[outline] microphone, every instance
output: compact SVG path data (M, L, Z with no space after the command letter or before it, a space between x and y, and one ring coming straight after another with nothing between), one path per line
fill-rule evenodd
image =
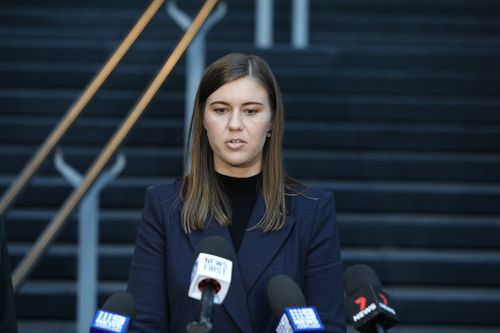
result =
M199 320L188 324L187 328L187 332L191 333L198 332L211 332L212 326L213 308L213 304L221 304L226 296L230 285L232 273L232 261L234 257L234 251L232 246L226 239L216 236L209 236L202 240L198 245L195 251L195 260L192 271L191 278L191 282L188 293L189 297L200 300Z
M135 317L136 305L134 296L128 292L124 291L113 294L107 299L101 309L98 309L92 321L90 329L90 333L125 333Z
M305 298L300 288L295 281L286 275L277 275L268 282L267 289L268 297L271 307L276 315L281 318L276 328L277 333L312 332L324 332L324 326L320 319L315 307L310 306L306 306Z
M399 322L396 312L391 306L391 302L388 295L382 290L380 281L377 275L369 266L363 264L351 265L344 273L343 281L346 292L348 317L356 330L365 333L382 333Z

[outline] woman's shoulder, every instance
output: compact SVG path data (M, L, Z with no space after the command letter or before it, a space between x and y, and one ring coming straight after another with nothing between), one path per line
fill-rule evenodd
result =
M309 234L308 231L319 230L327 230L323 228L328 228L328 230L333 230L336 218L334 197L331 191L316 187L310 186L302 186L295 189L294 194L289 196L290 199L287 206L289 215L295 217L296 221L298 221L299 229L306 234Z
M298 184L287 188L286 194L289 199L289 208L296 213L300 211L304 212L311 211L316 211L326 206L334 204L334 196L332 192L328 190L321 188L307 185L303 184Z
M287 186L286 191L287 195L298 200L307 202L308 201L328 200L333 197L333 193L329 190L313 186L310 186L303 183L290 184L292 185Z
M148 187L146 191L148 197L157 197L160 202L167 201L178 198L181 184L181 178L176 178L165 183L153 185Z

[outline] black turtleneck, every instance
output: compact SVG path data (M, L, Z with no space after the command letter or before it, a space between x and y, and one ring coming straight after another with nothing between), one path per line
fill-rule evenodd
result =
M229 228L229 230L236 253L238 251L242 240L258 195L261 177L261 174L246 178L237 178L224 175L217 173L217 177L222 188L229 200L232 216L232 222Z

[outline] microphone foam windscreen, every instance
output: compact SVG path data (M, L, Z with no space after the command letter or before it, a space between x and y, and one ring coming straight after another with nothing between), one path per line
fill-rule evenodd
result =
M282 315L284 308L289 307L301 307L306 306L305 298L301 289L296 282L286 275L277 275L268 282L267 289L269 303L274 312L278 317Z
M136 304L134 296L130 293L125 291L120 292L116 293L109 297L102 306L102 310L113 313L129 317L132 321L135 317L136 309Z
M378 277L372 268L367 265L363 264L357 264L351 266L347 268L343 275L343 282L345 290L348 296L350 296L358 290L363 287L367 285L371 285L381 287L380 281Z
M233 261L234 255L234 250L232 246L225 238L218 236L208 236L199 242L196 248L195 253L194 260L196 260L200 253L204 253L224 258L228 260Z

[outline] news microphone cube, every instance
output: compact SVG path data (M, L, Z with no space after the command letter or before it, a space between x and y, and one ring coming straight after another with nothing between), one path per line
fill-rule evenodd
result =
M109 312L102 310L98 310L92 321L90 332L93 333L125 333L127 330L130 321L129 317Z
M200 253L194 264L191 276L191 282L189 292L189 297L200 300L202 296L202 289L199 287L201 282L215 280L220 287L220 288L215 295L214 300L214 304L221 304L227 294L231 280L232 272L232 261L221 257L204 253Z
M283 315L280 320L276 329L276 333L308 332L324 332L324 327L315 308L313 307L287 307L284 311Z
M370 285L366 285L347 299L347 311L351 322L356 329L362 331L369 328L375 322L380 324L387 329L395 325L399 320L395 311L392 306L389 296L378 287Z

